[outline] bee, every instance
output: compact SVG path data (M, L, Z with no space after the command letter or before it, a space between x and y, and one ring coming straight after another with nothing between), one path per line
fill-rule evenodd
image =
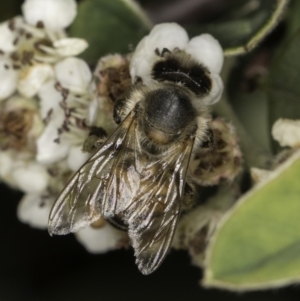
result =
M156 50L158 57L152 68L151 81L146 84L139 81L132 87L127 96L115 102L113 117L118 126L114 132L74 175L64 189L54 204L49 216L49 234L65 234L78 231L102 217L119 228L126 230L135 253L137 267L144 274L150 274L158 268L164 259L170 247L179 217L182 211L192 199L191 186L186 182L188 178L187 173L191 155L200 148L207 148L212 139L209 129L209 114L207 108L201 101L211 90L212 83L208 69L188 55L178 50L171 51L164 49L160 52Z

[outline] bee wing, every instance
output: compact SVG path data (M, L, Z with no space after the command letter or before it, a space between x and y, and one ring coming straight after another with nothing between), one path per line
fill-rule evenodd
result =
M186 174L194 141L194 139L189 139L171 150L162 160L151 162L143 169L139 190L135 198L126 210L126 214L128 217L128 233L133 247L135 251L136 262L140 271L144 274L150 274L159 267L166 255L172 241L176 226L180 213Z
M58 198L52 208L50 213L48 229L50 234L66 234L71 232L75 232L97 220L102 216L105 218L113 217L118 200L124 193L128 197L135 188L134 183L131 182L120 192L120 186L117 182L125 176L122 168L117 167L123 165L125 161L130 159L131 152L129 151L132 146L132 140L135 141L136 129L136 121L133 113L130 113L110 137L106 141L102 147L87 161L71 179ZM131 174L135 179L138 173L132 168Z

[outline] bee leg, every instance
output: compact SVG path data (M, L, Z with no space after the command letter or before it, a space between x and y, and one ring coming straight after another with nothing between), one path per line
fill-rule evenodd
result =
M124 98L119 98L121 99L117 99L114 104L113 117L114 120L116 124L120 124L122 120L121 115L122 117L123 110L125 107L126 103L126 99Z
M89 135L84 142L82 150L84 151L82 152L87 152L92 153L98 150L102 145L106 139L107 137L107 135L104 129L100 127L92 127L90 132Z
M191 183L186 182L184 189L184 193L182 203L182 210L185 211L189 211L195 204L194 197L194 193L195 189L193 184Z
M206 139L201 143L200 148L202 150L210 150L214 145L215 141L213 131L209 128L206 132Z

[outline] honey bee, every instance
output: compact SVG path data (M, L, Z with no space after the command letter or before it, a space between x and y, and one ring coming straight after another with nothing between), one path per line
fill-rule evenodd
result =
M159 267L169 250L181 211L191 200L191 186L186 183L188 166L192 154L200 148L208 147L212 140L209 128L209 114L206 106L200 100L210 92L212 83L208 69L183 52L164 49L161 53L156 49L158 57L152 68L151 82L146 84L140 81L133 86L126 97L115 102L114 109L114 119L118 126L112 134L82 167L75 173L54 204L49 217L49 234L65 234L78 231L102 217L118 227L127 230L134 251L138 268L144 274L150 274Z

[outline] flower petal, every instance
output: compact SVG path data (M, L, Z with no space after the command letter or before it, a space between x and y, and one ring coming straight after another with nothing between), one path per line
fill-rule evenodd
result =
M215 38L209 34L202 34L202 35L192 38L186 46L184 50L193 57L199 60L200 63L202 63L209 68L210 71L214 73L220 73L223 65L224 57L223 51L221 46L219 42Z
M56 162L66 157L68 153L69 149L69 145L59 141L58 138L58 128L55 123L51 120L40 137L37 140L37 153L36 160L43 164L51 164Z
M18 206L17 211L17 215L20 221L24 223L28 223L32 227L40 229L46 229L48 226L48 219L51 208L54 202L54 198L50 197L44 197L38 193L29 193L24 196L21 200Z
M77 12L77 5L75 0L26 0L22 6L22 10L26 21L30 24L36 26L40 22L42 22L46 28L54 30L62 29L68 27L72 23L76 16Z
M137 46L132 57L130 65L130 74L134 83L137 77L141 77L146 83L150 78L151 69L153 64L158 57L154 50L159 49L157 50L161 51L166 48L172 51L175 48L183 49L187 45L188 41L188 35L184 28L176 23L165 23L154 26L150 34L142 39Z
M224 87L223 82L219 74L213 73L211 74L212 84L212 88L208 95L200 100L207 105L212 105L219 101L222 95Z
M63 60L55 65L55 71L56 77L60 83L63 87L70 90L75 93L85 93L92 79L92 74L87 64L81 59L73 57L70 57Z
M91 154L82 151L82 146L77 146L79 147L71 147L67 160L68 165L71 170L75 172L76 171L86 162L90 155Z
M64 38L66 39L61 39L54 42L53 45L56 50L56 53L61 56L74 56L78 55L84 51L88 46L88 44L86 40L77 38Z
M62 102L63 98L62 94L55 87L56 82L53 80L49 80L51 81L46 82L41 88L38 93L38 96L40 100L40 113L43 119L49 119L49 117L54 118L60 120L56 123L58 124L62 123L64 119L64 115L62 109L61 111L60 103Z
M0 24L0 50L4 52L11 52L15 51L16 47L15 43L14 42L16 38L16 33L9 28L9 21Z
M45 190L48 184L49 176L45 167L35 162L23 162L13 170L12 175L18 187L21 191L29 193L34 192L41 192Z
M22 70L19 77L18 88L19 93L28 98L33 97L39 90L46 81L54 76L53 68L49 65L43 64L37 64Z
M18 72L17 71L13 69L13 65L11 60L5 56L0 56L0 101L5 99L12 95L15 91L17 87L18 76Z
M124 232L116 229L107 223L104 227L95 229L96 228L88 227L76 233L76 237L81 244L91 253L102 253L106 252L110 250L116 249L120 241L124 240L125 236Z

